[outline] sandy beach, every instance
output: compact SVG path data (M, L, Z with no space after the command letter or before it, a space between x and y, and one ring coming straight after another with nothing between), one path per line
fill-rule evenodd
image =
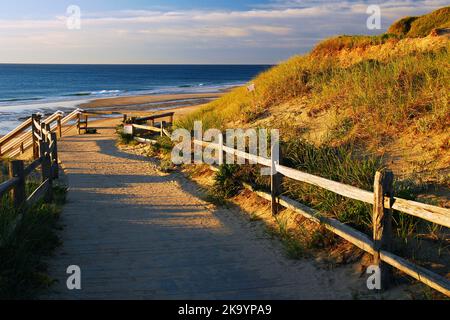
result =
M220 97L225 93L196 93L194 94L176 94L154 95L132 96L118 97L98 99L89 102L84 104L80 105L80 107L85 108L94 108L117 107L139 106L143 106L145 107L151 104L161 103L176 102L181 100L187 102L193 100L211 100Z
M204 93L200 94L181 94L159 95L134 96L97 99L81 105L79 107L85 110L89 114L95 117L97 115L114 115L124 114L137 116L161 111L161 112L169 110L176 112L176 116L188 113L207 103L212 101L222 96L225 93Z

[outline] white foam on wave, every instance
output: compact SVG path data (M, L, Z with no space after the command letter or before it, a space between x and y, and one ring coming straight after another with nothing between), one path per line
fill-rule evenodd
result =
M28 117L35 113L53 113L57 111L61 111L67 113L72 111L82 104L91 101L90 99L84 99L82 100L70 100L54 102L37 102L33 103L10 106L0 106L0 135L3 135L9 132L19 125L22 121L23 123L23 118Z
M83 100L77 99L79 100L70 100L50 102L38 102L25 104L5 106L0 106L0 113L13 113L18 114L26 112L34 111L38 112L56 110L63 108L65 109L70 108L75 108L79 105L90 101L93 99L81 99Z
M114 94L121 93L124 91L120 90L101 90L99 91L94 91L90 93L93 95L103 95Z

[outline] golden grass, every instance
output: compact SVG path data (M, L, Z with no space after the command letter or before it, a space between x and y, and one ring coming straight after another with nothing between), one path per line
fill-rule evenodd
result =
M450 7L445 7L437 10L431 13L418 17L406 17L401 19L397 21L388 29L388 33L397 35L401 36L414 37L423 37L427 36L431 33L433 29L440 28L450 28Z
M308 55L296 56L262 73L252 80L256 88L256 92L247 92L245 87L238 88L191 114L177 121L176 126L192 129L194 120L203 120L203 128L252 127L280 128L283 139L302 138L319 146L323 144L339 145L354 144L368 153L387 154L387 160L396 162L397 166L403 169L410 166L398 161L399 157L415 163L424 162L423 169L438 170L447 168L450 151L444 137L449 134L450 122L449 92L450 74L450 40L446 37L405 38L384 35L375 37L364 36L354 37L343 36L328 40L320 44ZM406 141L419 141L421 146L414 146L414 154L406 152L413 149ZM411 172L416 170L417 165L410 165Z

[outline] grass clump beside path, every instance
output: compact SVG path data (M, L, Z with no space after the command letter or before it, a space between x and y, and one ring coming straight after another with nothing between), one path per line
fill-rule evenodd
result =
M45 260L61 244L57 232L59 228L58 220L62 205L65 201L66 188L61 186L54 186L53 192L54 198L52 202L48 204L41 202L31 207L21 210L17 210L12 207L10 196L4 196L0 204L0 299L34 299L37 294L51 285L53 281L48 277ZM28 193L38 185L35 181L29 181L26 188ZM5 164L0 162L0 167L4 168ZM20 214L23 218L18 220Z

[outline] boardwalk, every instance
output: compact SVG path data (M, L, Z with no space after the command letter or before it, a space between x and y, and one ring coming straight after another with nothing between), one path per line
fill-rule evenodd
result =
M195 187L177 174L165 175L159 173L149 159L125 153L116 149L113 121L108 121L109 126L101 127L98 135L67 136L59 145L60 155L68 181L70 189L61 219L65 227L61 233L63 245L50 261L50 273L58 282L44 298L53 299L329 299L352 298L345 279L336 272L317 269L311 261L293 261L284 257L277 243L269 239L261 228L244 219L241 215L227 209L215 209L197 197ZM79 265L82 271L82 291L69 291L66 287L66 268L70 265Z

